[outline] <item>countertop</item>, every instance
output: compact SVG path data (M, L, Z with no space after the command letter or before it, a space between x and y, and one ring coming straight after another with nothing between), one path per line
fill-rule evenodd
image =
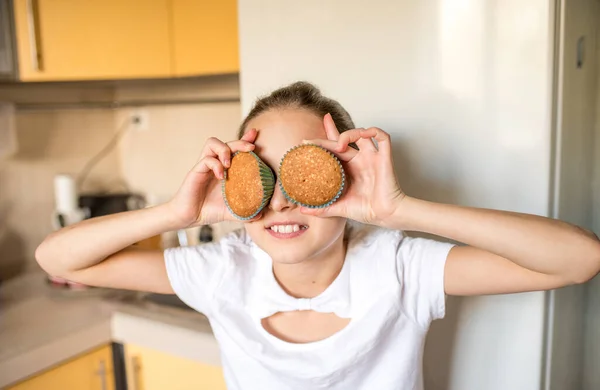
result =
M131 343L212 365L220 365L218 347L206 317L196 312L164 306L142 300L140 294L114 290L92 289L76 292L57 290L47 285L42 274L29 274L10 280L0 286L0 388L19 381L63 361L110 342Z

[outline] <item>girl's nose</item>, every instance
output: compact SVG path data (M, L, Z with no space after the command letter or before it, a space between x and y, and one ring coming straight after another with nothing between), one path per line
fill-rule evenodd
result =
M286 198L283 193L278 182L275 185L275 187L272 198L271 198L269 206L273 211L278 212L284 211L284 210L293 208L296 206Z

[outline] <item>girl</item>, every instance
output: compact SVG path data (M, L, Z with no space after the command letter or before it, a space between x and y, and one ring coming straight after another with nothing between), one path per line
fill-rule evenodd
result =
M225 377L229 389L422 389L422 351L430 321L444 317L446 295L498 294L551 289L587 281L600 271L600 243L595 235L565 223L536 216L432 203L403 194L394 174L389 134L378 128L356 129L348 113L336 101L326 98L313 85L301 82L280 89L259 100L240 127L240 140L225 143L213 137L207 141L200 159L171 201L161 206L88 220L53 233L37 248L36 259L48 273L90 285L177 294L184 302L208 317L220 346ZM343 163L350 183L345 194L328 209L302 209L287 201L278 188L260 216L245 224L245 229L213 244L196 247L174 248L161 252L129 249L134 242L168 231L233 219L223 202L220 183L235 151L255 151L275 172L285 151L303 142L319 144L337 155ZM461 246L405 236L401 231L420 231L467 244ZM348 227L348 220L360 222L359 227Z

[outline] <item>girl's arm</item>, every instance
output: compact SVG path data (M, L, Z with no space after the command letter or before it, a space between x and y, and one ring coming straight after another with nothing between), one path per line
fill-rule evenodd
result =
M208 140L199 161L187 175L181 187L172 200L161 206L91 219L62 229L49 235L36 251L36 258L41 267L50 274L88 285L165 293L173 293L166 271L162 251L133 249L131 245L144 239L169 231L195 226L214 223L233 218L227 211L222 196L219 180L224 177L224 169L229 166L232 153L238 151L249 151L254 149L253 143L257 132L253 130L246 133L242 139L226 144L216 139Z
M448 257L445 270L445 292L451 295L475 295L517 292L550 289L588 281L600 271L600 242L595 235L575 226L556 220L531 215L434 203L405 196L398 199L396 211L387 218L385 225L391 228L423 232L448 238L469 245L453 248Z
M341 216L362 222L400 230L418 231L437 235L467 244L467 246L455 247L449 253L445 268L445 292L452 295L476 295L519 292L550 289L587 281L600 272L600 243L594 235L579 228L566 223L537 216L432 203L408 197L400 189L394 173L390 135L378 128L355 129L339 134L330 115L324 117L324 127L328 139L307 141L323 146L337 155L343 162L350 184L347 191L338 202L329 207L321 209L302 209L304 213L317 216ZM356 143L360 151L348 147L350 143Z
M157 207L94 218L62 229L49 235L36 251L36 258L41 267L50 274L81 283L97 286L164 293L172 293L165 269L162 252L158 250L144 250L129 248L135 243L145 239L181 227L166 203Z

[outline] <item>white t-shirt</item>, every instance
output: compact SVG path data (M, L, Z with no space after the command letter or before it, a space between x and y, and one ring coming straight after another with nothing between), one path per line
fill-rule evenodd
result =
M271 258L253 243L244 231L235 232L218 242L195 247L174 248L164 251L168 276L175 292L186 304L203 313L209 318L214 334L219 343L225 379L229 390L251 389L272 390L321 389L336 389L419 390L423 388L422 361L425 339L431 321L443 317L445 312L444 268L447 255L452 245L424 239L404 237L402 232L366 227L350 229L346 259L340 274L322 294L312 299L298 299L288 296L274 279ZM352 319L345 328L324 340L302 344L285 342L268 333L261 325L261 319L278 311L304 309L319 305L332 308L331 312Z

